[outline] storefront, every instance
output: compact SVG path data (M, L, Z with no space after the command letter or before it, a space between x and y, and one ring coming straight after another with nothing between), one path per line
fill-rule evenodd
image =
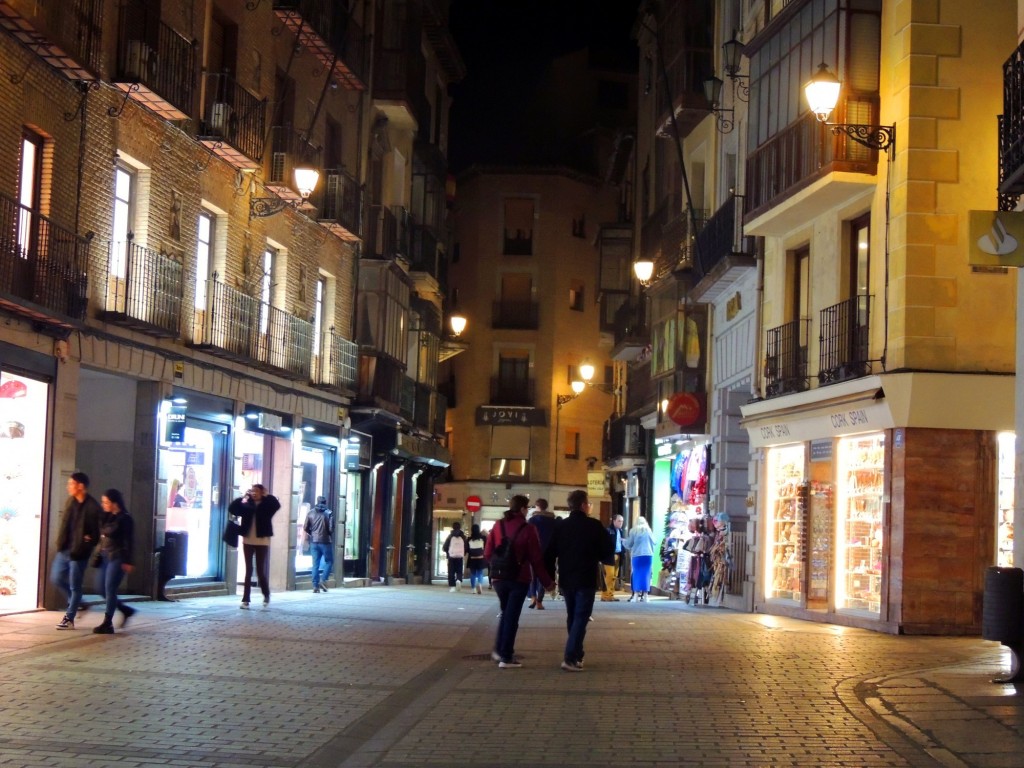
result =
M1012 440L997 434L1002 420L996 407L962 407L954 415L940 405L959 388L973 386L964 377L899 374L871 377L744 406L744 425L759 456L758 497L756 610L895 632L955 634L970 633L977 625L984 568L1002 558L1000 526L1003 511L1012 504L1012 472L997 457L1013 458ZM1012 397L1012 378L977 377L973 397L987 398L990 405ZM979 538L992 542L987 547L974 545Z
M338 560L338 542L344 539L344 523L338 520L344 517L343 507L339 502L342 482L338 456L340 427L306 421L296 435L298 439L298 452L295 487L297 494L298 508L296 520L296 545L294 566L296 577L311 575L312 565L309 543L303 530L307 515L321 497L325 498L327 507L333 511L335 552L333 563Z
M348 437L343 439L341 444L344 455L344 471L341 475L342 486L340 494L344 500L344 507L338 516L338 523L342 528L339 535L343 543L343 572L345 576L366 575L366 563L363 518L364 489L368 487L367 476L372 468L372 437L354 430L349 430Z
M48 452L48 429L54 360L22 350L15 351L0 343L0 475L3 479L3 492L0 501L0 614L37 609L40 601L40 587L46 564L41 558L43 525L44 489ZM62 501L51 505L54 509L53 526Z

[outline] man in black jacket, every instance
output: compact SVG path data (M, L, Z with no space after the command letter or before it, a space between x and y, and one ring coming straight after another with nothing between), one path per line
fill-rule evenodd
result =
M566 606L568 635L561 668L566 671L581 672L584 654L583 645L598 586L598 568L613 550L612 540L598 520L589 516L590 505L586 491L576 490L568 495L569 516L556 522L550 545L550 556L556 559L558 564L558 583L561 588Z
M58 550L51 568L51 580L69 602L64 616L56 628L62 630L75 630L74 621L81 602L84 573L90 556L99 539L100 506L92 496L88 494L89 478L84 472L73 472L67 482L68 497L61 514L56 545Z
M308 512L303 525L303 529L309 543L310 552L312 559L312 584L314 593L328 592L326 582L330 575L333 559L333 519L331 510L327 506L325 496L318 496L316 505ZM323 574L321 574L321 564L323 569Z
M624 517L620 514L613 516L612 523L605 529L612 545L611 552L602 561L602 566L604 581L604 587L602 593L601 600L607 602L618 601L614 594L623 551L623 540L622 529Z

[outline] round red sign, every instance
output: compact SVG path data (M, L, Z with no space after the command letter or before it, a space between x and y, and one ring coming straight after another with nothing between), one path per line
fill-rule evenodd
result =
M670 399L666 413L673 422L680 426L689 426L700 420L703 411L700 399L694 393L677 393Z
M473 513L479 512L482 507L482 500L477 496L468 496L465 501L465 507L468 512Z

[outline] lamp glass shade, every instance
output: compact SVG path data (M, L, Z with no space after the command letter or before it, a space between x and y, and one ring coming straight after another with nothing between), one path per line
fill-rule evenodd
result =
M578 368L579 373L585 383L592 380L595 372L595 367L588 361L584 361Z
M586 386L585 382L580 380L575 380L571 382L571 388L575 395L580 395L584 390Z
M307 167L296 167L294 173L296 187L303 200L307 199L311 195L315 189L319 179L319 172L313 168Z
M735 76L739 69L740 56L743 45L736 37L734 32L733 38L722 45L723 57L723 65L726 72L730 77Z
M449 318L450 327L454 336L459 336L465 329L467 325L467 318L460 313L454 311Z
M826 122L838 102L841 86L840 81L828 68L826 64L822 63L814 77L805 85L804 89L808 105L819 121Z
M644 259L634 262L633 267L635 275L640 282L645 284L650 281L650 280L653 275L654 265L653 261Z
M709 104L713 106L719 104L723 82L720 78L713 76L703 81L704 94Z

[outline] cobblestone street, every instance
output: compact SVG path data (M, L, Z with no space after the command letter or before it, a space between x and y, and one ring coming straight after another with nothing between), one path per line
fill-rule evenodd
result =
M57 612L0 617L0 766L310 766L756 766L1024 766L1024 709L1017 689L989 681L1009 668L1001 646L974 638L894 637L871 632L657 600L646 604L598 603L587 641L586 669L581 675L559 670L565 630L563 603L549 601L546 612L524 610L517 649L525 666L501 671L488 659L498 610L495 595L450 594L444 587L402 586L275 594L270 608L240 611L234 598L202 598L173 603L138 603L139 612L125 631L109 637L90 633L101 618L95 609L82 615L74 632L56 632Z

